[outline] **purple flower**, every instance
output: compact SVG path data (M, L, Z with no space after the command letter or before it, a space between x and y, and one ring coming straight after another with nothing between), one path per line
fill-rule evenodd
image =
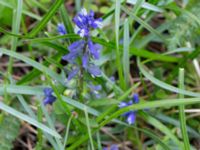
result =
M112 144L112 145L108 147L104 147L103 150L119 150L118 146L116 144Z
M64 24L60 23L57 25L57 30L60 35L64 35L67 34Z
M127 117L126 118L127 123L128 121L128 124L134 124L135 123L136 115L137 111L130 111L125 113L121 116ZM128 102L121 102L119 105L120 108L126 107L134 104L139 103L139 95L138 94L134 94L133 97L133 99Z
M73 64L74 63L76 58L81 54L85 45L85 41L83 40L78 40L80 41L76 41L71 44L68 48L69 49L69 53L63 56L62 59L69 62Z
M88 71L92 76L96 77L101 76L101 71L98 67L94 65L90 65L87 69L88 69Z
M102 46L98 44L94 44L91 40L88 40L88 47L91 54L95 59L99 59L99 55L100 51L102 48Z
M133 102L135 103L139 103L139 95L137 93L133 95Z
M96 91L98 91L102 90L102 86L100 85L96 85L90 84L89 86L91 90Z
M78 51L80 48L82 50L83 49L85 45L85 41L83 40L80 40L73 42L68 48L70 52L74 51Z
M97 85L89 84L88 87L90 88L91 94L93 94L97 99L101 98L100 90L101 91L102 90L102 86L101 85Z
M56 97L52 95L53 91L51 88L45 88L43 91L45 96L44 101L43 100L44 105L50 104L51 105L56 99Z
M82 37L88 37L90 34L90 28L94 28L94 29L98 28L102 28L102 20L101 18L97 19L94 19L94 12L92 10L88 13L84 7L73 19L73 21L76 25L75 29L75 33L79 34Z
M62 59L72 64L74 64L75 61L79 54L79 52L78 51L75 51L71 52L63 56Z
M97 77L101 75L101 70L90 61L90 60L95 59L99 59L100 55L100 51L102 47L101 45L92 42L90 35L90 31L93 27L93 29L100 28L101 26L102 19L94 19L94 13L95 12L91 11L87 13L86 9L82 9L73 19L74 23L76 24L75 28L75 32L81 36L81 37L85 37L80 40L74 42L70 45L68 47L69 53L63 56L62 59L68 62L73 66L69 66L73 68L74 68L73 64L74 66L75 64L77 69L73 69L68 75L68 80L70 80L78 74L80 70L84 69L84 71L90 74L94 77ZM81 73L83 73L82 70ZM79 75L82 76L82 74Z
M68 81L69 81L77 75L79 71L79 68L77 68L73 69L68 75L68 79L67 77Z
M115 81L115 77L113 76L112 75L109 79L114 83Z

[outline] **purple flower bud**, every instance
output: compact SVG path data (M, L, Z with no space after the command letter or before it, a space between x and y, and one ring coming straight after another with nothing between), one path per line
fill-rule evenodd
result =
M90 16L91 18L94 17L94 11L90 10L89 14L89 18Z
M121 108L126 107L129 105L125 102L121 102L118 106Z
M60 23L57 25L57 30L60 35L64 35L67 34L64 24Z
M132 112L128 114L127 119L128 124L134 124L135 122L136 116L136 112Z
M115 82L115 77L113 76L112 75L109 79L113 82Z
M97 19L94 19L94 13L95 12L91 11L88 13L87 13L86 9L83 8L73 19L73 21L76 25L75 29L75 33L79 34L82 37L88 37L90 33L90 28L94 28L94 29L98 28L102 28L102 20L101 18Z
M133 102L135 103L139 103L139 95L137 93L133 95Z
M43 91L45 96L44 101L43 100L44 105L51 104L56 100L56 97L52 95L53 91L51 88L45 88Z

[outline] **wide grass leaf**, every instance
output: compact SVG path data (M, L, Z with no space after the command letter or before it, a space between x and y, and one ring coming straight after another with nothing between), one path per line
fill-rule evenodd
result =
M11 107L4 104L5 103L0 102L0 109L16 117L29 123L39 128L43 131L55 137L60 138L62 137L56 132L57 131L51 129L43 124L32 118L16 110Z
M14 141L17 137L19 133L20 125L20 121L16 118L10 115L5 115L4 113L3 117L4 116L0 123L0 150L11 150L13 147L13 143Z
M40 71L45 73L54 79L58 81L62 84L64 84L63 81L62 77L56 73L45 66L29 58L18 53L14 52L4 49L0 48L0 52L2 53L18 59L23 61L32 66Z

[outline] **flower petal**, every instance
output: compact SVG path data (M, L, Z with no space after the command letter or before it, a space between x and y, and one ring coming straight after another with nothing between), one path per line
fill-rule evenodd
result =
M43 93L44 91L45 96L49 96L52 95L53 91L53 89L51 88L44 88Z
M78 56L79 55L79 51L73 51L69 53L68 54L63 56L62 59L69 62L73 64L75 60Z
M114 83L115 81L115 77L113 76L112 75L109 79Z
M126 107L129 105L125 102L121 102L118 106L121 108Z
M98 91L102 90L102 86L100 85L94 85L90 84L89 87L91 90Z
M80 13L85 16L87 16L87 10L84 8L82 8Z
M89 17L94 17L94 11L92 10L90 10L89 15Z
M51 104L56 100L56 96L55 98L52 94L52 96L49 96L45 97L44 101L43 102L44 105Z
M139 95L138 94L134 94L133 97L133 102L135 103L139 103Z
M85 53L82 58L82 66L85 68L87 68L89 59L88 53Z
M128 124L134 124L135 122L136 117L136 113L134 112L130 113L127 117L127 120Z
M85 8L83 8L73 19L73 21L76 25L75 29L75 33L80 35L82 37L88 37L90 32L91 27L92 28L96 29L97 28L102 28L102 22L103 20L101 18L97 19L94 18L94 12L92 11L91 10L88 14Z
M90 39L88 42L88 47L90 51L90 52L95 59L99 59L99 52L102 47L100 46L102 45L97 44L93 44L93 43Z
M103 22L102 18L100 18L95 20L94 20L92 24L91 25L94 29L98 28L102 28L103 27L102 20Z
M81 37L88 37L89 35L89 29L85 28L83 28L79 30L78 33L80 36Z
M57 25L57 30L60 35L64 35L67 34L64 24L60 23Z
M97 66L93 65L92 65L88 67L88 72L92 75L96 77L96 76L100 76L101 75L101 71Z
M112 144L110 147L110 150L119 150L118 146L116 144Z
M85 42L84 40L81 40L73 42L69 47L68 46L69 51L77 51L81 49L83 49Z
M112 145L108 147L104 147L103 150L119 150L118 146L116 144L112 144Z
M126 104L129 106L133 104L133 101L131 100Z
M69 81L78 74L79 70L79 68L75 68L77 69L73 69L69 74L67 80L68 78L68 82Z

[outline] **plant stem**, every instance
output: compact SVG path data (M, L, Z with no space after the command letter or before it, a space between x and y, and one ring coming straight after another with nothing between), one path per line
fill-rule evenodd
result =
M81 59L80 72L79 86L78 84L79 88L79 94L80 102L83 102L83 94L82 96L84 89L84 72L83 63ZM88 38L85 39L86 42L83 49L83 55L86 53L87 49L87 44Z
M81 102L83 102L83 94L82 96L83 90L83 83L84 77L83 73L84 75L84 70L81 64L80 73L79 86L79 97Z

